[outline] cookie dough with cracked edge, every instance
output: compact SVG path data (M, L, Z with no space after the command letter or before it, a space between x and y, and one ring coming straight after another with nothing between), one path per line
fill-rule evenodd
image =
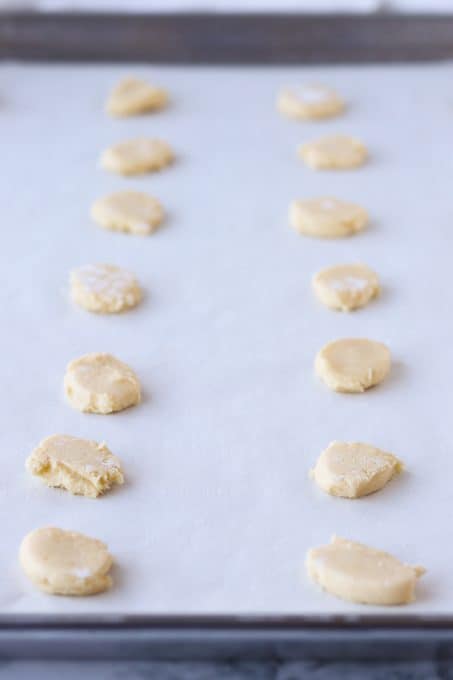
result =
M102 414L107 414L119 411L138 404L141 398L140 384L138 378L129 366L108 353L90 353L70 362L67 367L64 382L65 393L71 406L83 412Z
M391 364L391 357L389 349L382 343L363 338L345 338L328 343L318 353L315 360L315 371L328 387L337 392L360 393L382 382L389 372Z
M98 313L117 313L135 307L140 301L142 297L142 292L138 282L134 275L128 271L113 265L99 264L81 266L70 273L71 296L73 301L86 310Z
M371 445L358 442L349 442L333 441L320 455L315 467L309 474L321 489L331 495L346 498L357 498L371 494L381 489L397 474L403 470L403 463L392 454L383 451Z
M163 220L164 216L164 211L160 203L157 199L142 192L132 191L118 191L97 200L93 203L91 210L91 217L98 225L106 229L144 236L153 233Z
M368 302L379 295L380 291L379 279L376 273L366 265L360 264L338 265L322 269L313 277L312 284L316 296L323 304L329 308L346 312L365 306Z
M121 80L113 89L106 103L106 111L110 116L117 117L123 117L132 116L163 108L167 104L168 100L167 92L163 89L152 85L140 79L133 77L128 77Z
M164 141L158 139L144 138L138 138L119 143L107 149L102 153L100 161L101 167L109 171L122 175L137 175L159 170L170 164L173 161L174 157L171 147Z
M28 458L26 462L26 467L29 472L39 477L50 487L62 488L73 494L94 498L106 492L115 484L123 485L124 479L120 460L112 454L104 442L100 443L72 436L56 434L48 437L41 441Z
M277 98L277 108L279 112L291 118L306 120L315 120L333 117L338 115L344 111L345 107L344 102L334 90L325 86L318 84L308 84L294 87L289 86L282 89Z
M20 563L26 575L39 589L49 594L72 596L92 595L110 589L112 585L112 578L108 573L113 563L113 559L105 544L99 540L89 537L77 532L51 527L37 529L28 534L23 540L20 547L19 556Z
M368 222L368 215L364 208L351 202L347 202L331 197L325 197L306 200L295 200L290 204L289 213L289 224L298 234L320 238L337 238L349 236L363 230Z
M324 137L305 144L299 147L298 152L305 164L314 169L351 169L363 165L367 158L368 154L367 150L361 141L356 138L344 135L333 135Z
M310 549L307 554L306 567L311 579L329 593L347 601L364 604L385 605L397 605L411 603L415 598L415 587L418 578L425 573L425 569L419 566L411 566L401 562L390 554L367 546L363 544L334 536L328 545Z

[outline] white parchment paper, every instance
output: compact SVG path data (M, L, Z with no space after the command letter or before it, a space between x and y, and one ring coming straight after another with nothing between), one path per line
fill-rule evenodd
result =
M202 68L3 65L0 69L0 129L3 172L0 187L2 213L0 375L2 385L0 443L0 505L2 537L0 556L0 612L232 613L321 614L373 612L326 595L306 579L303 564L307 548L327 542L332 533L369 543L429 569L407 613L453 613L453 544L450 533L453 510L453 401L452 240L453 218L453 65L346 68ZM46 524L75 529L105 540L117 561L112 592L89 598L59 598L40 594L22 575L16 559L21 538L30 530ZM102 498L92 500L49 489L24 471L25 458L42 437L58 432L103 440L124 462L127 484ZM333 499L319 491L307 476L319 453L332 439L361 440L395 453L405 461L408 471L378 494L356 501ZM67 362L89 351L110 351L133 367L142 381L145 397L141 406L113 416L82 415L63 400L62 381ZM395 360L390 378L381 386L362 395L332 394L313 374L314 355L325 342L344 336L365 336L388 343ZM140 308L120 316L95 316L71 305L66 291L70 268L95 261L123 265L136 273L147 292ZM326 242L299 237L287 225L287 208L292 198L331 195L363 203L372 216L369 231L349 239ZM105 232L89 220L89 204L104 193L123 188L143 189L158 197L169 211L166 225L149 239ZM327 311L312 296L309 278L322 266L360 260L376 268L382 278L383 296L367 308L350 315ZM129 180L105 173L97 165L100 151L111 143L139 135L161 136L174 146L178 162L163 172ZM275 113L275 93L282 84L309 80L335 85L351 104L347 116L322 123L291 122ZM371 150L368 166L351 172L315 172L304 167L295 152L299 142L336 131L360 136ZM169 88L173 105L162 114L112 121L103 112L105 96L121 75L134 72Z

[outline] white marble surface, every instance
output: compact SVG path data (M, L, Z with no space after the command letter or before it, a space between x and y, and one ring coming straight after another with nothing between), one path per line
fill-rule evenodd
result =
M12 662L0 662L0 680L28 680L32 678L50 680L81 680L92 680L165 680L304 680L308 678L315 680L453 680L453 664L446 661L437 661L380 663L376 662L360 663L350 662L338 663L314 661L279 663L275 662L257 662L237 663L233 661L228 663L176 663L156 662L80 663Z
M201 10L225 12L234 11L294 11L323 12L344 11L371 12L383 9L387 11L412 11L449 12L453 11L453 0L0 0L0 9L5 8L19 9L24 8L35 8L41 10L126 11L130 12L141 11L194 11Z

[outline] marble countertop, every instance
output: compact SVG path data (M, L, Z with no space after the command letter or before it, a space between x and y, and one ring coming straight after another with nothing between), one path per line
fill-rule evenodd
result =
M0 680L28 680L33 677L49 680L75 680L96 678L96 680L261 680L304 680L308 678L319 680L453 680L453 664L447 661L437 661L401 662L369 662L365 663L347 662L336 663L319 661L285 662L245 662L211 663L185 662L176 663L156 662L18 662L0 661Z

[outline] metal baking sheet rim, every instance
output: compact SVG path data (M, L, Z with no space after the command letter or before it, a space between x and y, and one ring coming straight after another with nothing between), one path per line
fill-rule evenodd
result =
M323 658L327 659L420 658L435 655L453 659L453 616L388 615L318 616L127 616L110 614L105 616L0 615L0 658L103 659L187 658L200 659L220 659L235 656L259 658ZM359 40L343 53L340 45L333 46L324 60L319 53L323 46L299 42L300 51L290 50L281 42L266 55L262 49L244 50L243 63L263 62L267 64L372 61L379 62L406 61L427 61L453 57L453 39L446 42L443 38L453 27L453 15L324 17L313 15L256 15L251 16L229 15L225 23L231 27L251 27L262 19L268 31L274 26L292 33L305 26L313 36L323 26L327 37L337 21L352 21L355 27L364 30L367 38L377 38L390 26L393 30L383 49L376 44L369 49L365 60ZM91 53L89 44L83 40L68 51L63 35L73 19L78 26L89 23L94 15L48 13L45 17L29 12L18 13L5 12L0 19L0 59L68 61L89 61L128 60L123 53L113 54L111 39L126 16L104 14L93 18L97 24L106 22L110 27L104 52ZM241 51L234 44L234 58L225 42L223 51L213 59L212 49L203 44L198 52L186 52L189 46L176 41L179 52L160 55L144 51L141 42L129 60L156 61L175 63L202 63L208 61L219 63L241 63ZM179 28L186 18L176 14L151 17L127 16L128 25L161 31L162 22ZM219 26L217 15L201 15L197 18L207 27ZM186 37L190 42L199 32L194 21L186 25ZM60 40L56 49L48 44L48 30L59 32ZM424 25L429 29L422 37L419 30ZM414 37L423 38L419 44L414 44ZM43 29L41 40L35 33Z
M107 616L70 617L36 616L0 617L0 659L114 659L118 660L163 659L222 660L236 657L259 659L287 659L308 658L341 660L356 659L421 659L438 655L445 659L453 658L453 617L395 617L359 615L352 617L230 617L214 616L128 617L111 615Z

